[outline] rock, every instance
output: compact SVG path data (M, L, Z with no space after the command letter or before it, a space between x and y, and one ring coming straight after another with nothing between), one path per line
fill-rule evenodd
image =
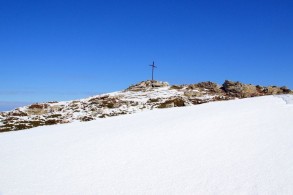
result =
M144 81L134 85L131 85L128 89L127 87L126 91L144 91L152 89L152 88L165 87L169 86L170 85L166 82L156 81L146 80L148 81Z
M198 88L197 84L189 84L191 85L187 85L186 88L188 90L195 90L195 89L199 90L199 86Z
M175 89L175 90L179 90L184 88L184 86L180 85L172 85L170 88L170 90Z
M28 114L24 112L19 110L20 109L16 109L16 110L10 112L9 115L12 116L28 116Z
M160 101L162 99L160 98L151 98L146 102L151 103L155 103Z
M188 90L189 91L185 91L184 94L185 96L190 97L200 97L204 95L200 92L196 91Z
M253 97L261 95L259 94L257 89L256 86L252 85L248 84L250 85L243 85L243 90L240 95L240 96L244 98L249 97Z
M14 129L12 130L20 130L32 128L34 126L26 125L28 124L19 123L14 125Z
M223 89L228 95L236 97L241 97L241 92L243 91L243 87L244 87L242 83L238 82L235 82L226 80L222 86Z
M260 91L264 90L259 86L257 87L253 85L249 84L244 84L239 82L235 82L226 80L223 85L222 88L227 94L228 95L232 97L244 98L248 97L252 97L261 95L260 92Z
M273 86L265 87L258 85L256 86L248 84L243 84L239 82L225 81L222 88L224 89L224 90L229 96L242 98L258 96L265 95L285 94L291 93L290 92L291 90L284 86L285 87L281 87Z
M30 115L40 115L48 113L47 107L48 109L49 105L47 104L33 104L29 106L27 110L27 114Z
M235 99L228 96L216 96L212 98L214 102L215 101L219 101L228 100Z
M89 100L91 106L92 105L96 105L96 107L101 108L102 108L106 107L111 109L114 108L119 108L122 104L126 104L126 102L121 101L118 97L114 96L102 96L104 97L99 97L93 98Z
M62 123L62 120L54 119L50 119L45 121L45 125L51 125L58 124Z
M284 91L280 88L275 86L270 86L268 87L267 88L267 94L270 95L282 94L283 92Z
M53 115L49 115L48 118L59 118L63 116L60 114L51 114Z
M171 108L175 106L174 102L170 101L167 101L163 103L158 106L158 108Z
M292 91L285 86L279 88L284 92L282 93L288 94Z
M2 121L5 123L12 121L15 121L19 119L18 117L13 117L11 116L10 118L10 116L6 118Z
M167 100L159 105L158 108L166 108L177 107L181 107L186 106L186 105L185 101L181 98L179 97L178 97L171 99Z
M43 120L31 120L33 121L29 121L30 125L34 127L45 125L45 121Z
M257 85L256 87L260 94L261 92L261 95L268 95L283 94L290 94L292 91L285 86L281 87L274 86L264 87Z
M196 98L189 100L191 101L193 105L201 104L209 102L211 100L205 99L201 99Z
M50 107L50 112L55 112L62 111L63 108L64 110L64 106L62 105L53 105L51 106Z
M81 119L79 120L84 122L94 120L94 118L90 116L84 116L80 118Z
M12 127L8 127L2 126L0 128L0 133L3 132L5 132L12 131Z
M110 96L109 95L105 95L103 96L92 98L88 101L92 104L101 104L103 101L104 100L108 99Z
M197 84L195 84L195 87L199 88L206 89L211 92L216 93L221 93L222 91L220 87L217 83L213 83L213 82L208 81L206 82L201 82Z
M256 85L256 89L259 94L262 95L266 94L268 92L267 88L259 85Z
M38 104L33 104L29 106L28 105L28 109L45 109L49 107L49 105L47 104L40 104L36 103Z

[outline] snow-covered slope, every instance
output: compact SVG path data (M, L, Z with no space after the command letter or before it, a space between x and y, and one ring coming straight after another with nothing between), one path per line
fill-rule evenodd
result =
M39 127L26 131L9 132L0 134L0 194L181 194L293 194L293 114L292 95L285 96L268 96L210 103L194 106L142 112L134 115L126 115L92 121L84 123L78 122L60 125Z
M180 107L200 104L215 101L232 100L230 99L280 94L293 94L291 90L286 87L281 87L273 86L265 87L257 85L245 84L238 82L226 81L221 85L208 81L195 84L185 85L174 85L170 86L167 82L153 81L148 80L139 83L129 87L125 90L111 93L98 95L84 99L64 102L56 102L38 103L23 107L7 112L0 112L0 132L13 131L33 128L39 126L61 124L77 121L87 121L114 116L137 113L142 111L174 107Z

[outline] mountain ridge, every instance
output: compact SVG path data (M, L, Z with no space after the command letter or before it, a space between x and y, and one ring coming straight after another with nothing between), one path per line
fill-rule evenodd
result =
M39 126L69 123L75 121L90 121L95 119L134 113L140 112L144 110L160 109L164 108L179 107L194 105L215 101L232 100L230 99L280 94L292 94L292 91L286 87L270 86L266 87L258 85L244 84L239 82L235 82L227 80L221 85L210 81L193 84L173 85L169 85L167 82L147 80L130 86L126 89L121 91L103 94L83 99L77 100L58 102L35 103L28 106L21 107L11 111L5 112L0 112L0 132L28 129Z

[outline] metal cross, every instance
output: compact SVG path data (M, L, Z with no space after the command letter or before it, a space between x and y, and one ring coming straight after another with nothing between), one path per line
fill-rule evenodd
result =
M157 68L154 63L154 60L152 65L150 65L152 68L152 81L154 81L154 69Z

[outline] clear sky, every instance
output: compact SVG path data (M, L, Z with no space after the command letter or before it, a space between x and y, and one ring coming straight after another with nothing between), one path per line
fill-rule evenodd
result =
M124 89L131 84L151 78L151 69L148 65L154 60L158 67L155 73L155 80L167 81L172 84L184 84L210 80L221 84L226 79L261 85L285 85L293 89L292 73L293 69L293 0L145 0L121 0L117 1L109 0L40 0L0 0L0 65L1 69L0 84L0 108L5 104L73 99L85 97L96 94Z

